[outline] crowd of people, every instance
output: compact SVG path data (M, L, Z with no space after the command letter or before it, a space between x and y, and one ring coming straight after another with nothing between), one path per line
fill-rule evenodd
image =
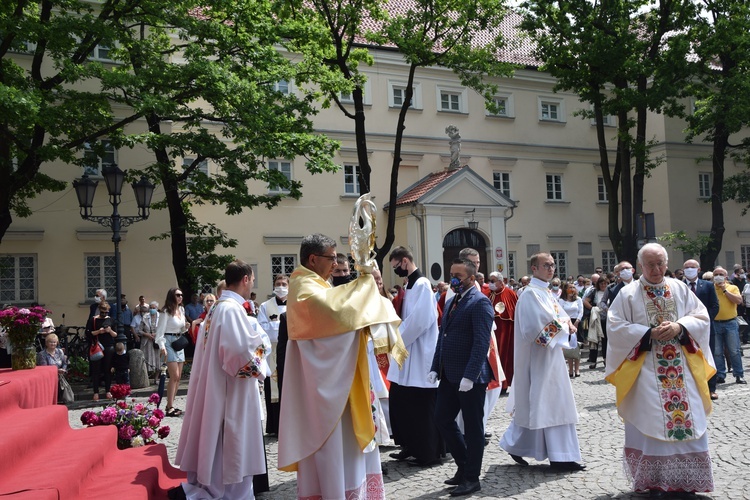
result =
M595 371L602 362L605 379L616 387L616 404L625 426L623 461L634 490L657 497L674 492L691 493L713 491L713 476L708 444L707 417L717 396L716 385L726 383L730 372L736 384L746 385L740 349L746 338L750 286L741 265L730 272L719 266L704 274L693 258L671 272L664 247L647 243L638 254L637 270L630 262L619 262L610 273L598 268L591 276L558 277L553 256L540 252L529 259L531 274L516 281L496 272L483 276L479 252L464 248L449 269L450 281L433 286L420 270L409 248L394 247L387 261L400 283L386 290L378 268L358 265L356 277L333 238L317 233L302 239L299 267L289 276L275 275L271 297L259 304L255 299L253 269L241 260L230 264L215 294L194 295L185 307L180 288L169 289L163 307L141 296L130 317L125 299L120 304L130 334L128 346L118 342L105 290L97 290L86 331L91 345L103 353L90 361L94 400L115 382L127 382L126 348L140 347L153 374L164 361L168 369L167 416L184 418L176 462L189 475L179 492L190 498L252 498L267 467L260 419L265 419L265 434L279 436L278 468L296 473L299 498L385 498L379 446L393 443L399 448L389 456L419 468L443 463L449 452L456 466L454 475L445 479L455 497L480 491L484 448L492 439L485 426L501 395L508 394L505 406L512 421L497 443L518 466L528 466L528 460L549 461L551 471L569 473L586 469L576 429L578 414L572 387L581 370L581 353L588 351L588 368ZM185 357L184 336L195 351L185 412L173 406ZM67 370L67 360L50 331L38 362Z

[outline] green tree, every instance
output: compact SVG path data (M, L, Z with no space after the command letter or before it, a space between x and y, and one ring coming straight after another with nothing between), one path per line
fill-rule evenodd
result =
M601 171L609 200L608 223L610 241L619 259L634 261L637 253L636 224L638 214L643 212L643 190L646 178L660 159L650 156L651 140L646 136L647 114L654 111L674 115L682 113L679 98L684 95L685 81L689 74L686 56L690 46L684 31L695 15L695 7L690 0L610 0L591 2L587 0L549 1L533 1L524 2L525 18L522 27L535 43L537 56L543 63L540 69L557 78L556 90L572 90L591 108L578 111L583 117L595 119ZM604 116L616 116L617 124L616 145L612 150L605 135Z
M128 2L105 2L97 12L86 2L58 2L38 11L30 7L12 12L18 27L13 33L12 47L17 49L27 42L36 44L33 60L60 70L56 79L27 69L14 58L3 56L1 67L16 76L12 82L2 78L0 91L16 99L7 102L3 132L11 139L11 146L2 152L1 175L20 179L21 168L14 172L12 158L30 167L26 190L8 190L9 199L23 199L27 191L39 185L39 167L43 161L60 160L82 165L91 159L78 154L84 144L104 135L117 148L147 147L154 155L154 163L140 170L164 187L165 197L153 206L169 211L170 231L157 237L170 239L173 265L179 286L189 294L200 283L212 282L228 258L214 255L217 247L233 247L237 242L213 224L199 222L191 207L204 204L222 205L228 215L238 215L246 208L275 206L284 196L301 197L301 183L267 167L267 159L304 157L309 172L316 173L336 169L331 159L337 145L312 131L311 117L318 93L304 90L303 83L319 80L331 85L329 72L322 66L314 45L295 44L295 50L305 49L294 62L284 56L284 47L289 39L317 39L313 26L275 18L271 2L260 0L221 0L212 2L210 9L193 0L165 3L154 0L132 0ZM253 194L250 187L254 182L278 188L285 194ZM109 48L107 64L88 58L96 45ZM277 83L293 79L301 85L299 94L281 92ZM25 115L26 122L6 118L24 114L23 103L38 103ZM199 167L209 160L219 168L209 177ZM147 123L145 133L127 126L137 121ZM64 8L71 5L77 8L68 15ZM193 162L183 165L180 160L189 157ZM34 135L41 128L41 138Z
M744 172L726 179L725 184L725 162L727 157L734 156L746 162L749 141L736 139L733 143L731 138L750 123L750 39L750 6L742 0L703 0L704 15L699 17L690 35L695 41L697 76L691 89L696 100L695 111L689 118L689 140L698 137L712 144L711 230L708 243L700 254L701 268L712 269L721 251L725 229L723 203L731 198L746 204L750 199L750 187L748 173Z
M389 203L394 207L398 190L398 172L401 161L401 151L407 116L413 94L413 82L418 68L437 66L449 68L457 75L463 85L476 91L490 101L497 87L491 83L493 77L511 75L513 66L499 61L498 54L504 43L502 35L496 27L500 25L506 12L505 4L496 0L419 0L401 3L394 8L387 2L380 0L314 0L295 4L290 10L300 17L316 18L328 28L327 36L330 49L325 60L331 69L339 71L349 84L354 106L353 114L341 104L337 91L328 91L329 97L347 117L354 121L355 138L360 171L360 192L370 192L372 169L368 161L363 87L365 79L360 70L361 64L371 64L372 60L366 47L395 46L404 58L407 70L406 90L395 128L393 161L390 172ZM378 245L376 259L381 267L395 240L395 209L389 211L384 240ZM486 38L476 37L480 33L486 34Z

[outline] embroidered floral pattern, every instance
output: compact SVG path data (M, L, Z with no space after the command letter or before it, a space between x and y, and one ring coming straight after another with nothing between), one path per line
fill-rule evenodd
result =
M547 324L539 334L534 342L542 347L546 347L550 342L563 328L561 324L555 319Z
M385 500L385 489L382 474L374 474L370 473L366 475L366 479L359 487L345 491L345 496L346 500ZM323 500L322 495L304 496L300 496L298 491L298 500Z
M239 378L256 378L263 373L261 368L263 359L267 356L268 353L265 344L262 344L257 347L251 360L239 370L236 376Z
M625 470L627 475L632 482L635 491L646 491L650 489L659 489L663 491L709 492L714 490L711 460L708 452L699 452L658 456L645 455L639 450L631 448L626 448L624 454Z
M643 284L643 290L646 296L649 300L646 301L646 309L650 322L650 326L656 326L665 321L676 321L677 317L676 305L671 293L669 286L665 284L656 286L647 284Z
M694 438L692 415L685 385L684 374L685 367L683 362L682 349L675 339L665 343L654 341L653 346L657 364L656 374L665 417L666 437L671 440L680 441Z

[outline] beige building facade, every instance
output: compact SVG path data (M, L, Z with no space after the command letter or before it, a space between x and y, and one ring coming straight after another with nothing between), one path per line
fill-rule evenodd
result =
M529 256L538 251L551 251L564 275L590 274L597 265L610 271L616 262L607 234L607 199L601 183L595 129L590 120L574 115L583 105L574 94L551 92L555 82L550 75L531 69L519 69L512 78L500 80L497 98L505 113L491 116L480 95L460 86L453 73L440 67L418 70L413 107L407 116L399 181L400 199L431 175L448 172L452 164L446 127L454 125L460 133L460 169L411 201L396 204L396 245L410 246L423 273L435 283L445 277L446 265L456 248L466 242L481 243L483 268L517 278L526 273ZM16 219L0 245L2 302L17 303L41 302L52 310L55 323L84 324L94 289L103 287L114 295L113 247L110 230L81 219L72 184L66 192L48 193L30 202L35 214L25 219ZM303 158L269 159L269 164L304 184L301 200L288 199L272 210L258 208L230 218L221 207L195 206L194 210L200 221L216 223L240 244L227 252L253 264L257 272L256 286L259 300L271 293L273 274L290 272L298 263L299 243L304 235L319 231L335 238L342 252L348 250L348 224L358 193L353 123L334 108L322 110L315 120L316 130L341 142L336 161L342 168L337 173L312 175L305 170ZM650 118L649 136L658 142L653 152L663 160L646 181L645 211L655 213L656 235L683 229L693 235L710 230L710 205L705 203L711 184L710 146L683 142L685 122L653 114ZM405 86L405 64L396 52L373 50L374 64L365 69L368 155L373 168L371 192L379 209L378 240L383 241L397 114ZM149 237L169 230L166 211L152 211L150 219L127 227L120 245L122 256L122 288L132 305L139 295L163 303L167 290L176 284L168 241L149 241ZM730 267L735 263L750 264L750 225L736 202L725 203L726 232L719 264ZM154 161L144 149L114 151L111 159L124 169L138 169ZM79 167L63 164L44 165L44 171L53 177L70 182L84 174ZM100 182L94 205L94 215L111 214L104 182ZM120 213L133 216L137 212L132 190L125 186ZM670 268L680 267L685 255L670 249ZM397 283L397 278L387 268L384 273L386 284ZM743 168L728 160L727 176ZM251 187L257 193L267 192L269 186L258 184ZM153 196L156 202L164 196L160 185ZM614 127L607 128L614 149ZM218 166L208 163L209 176ZM295 92L294 81L288 84L289 92Z

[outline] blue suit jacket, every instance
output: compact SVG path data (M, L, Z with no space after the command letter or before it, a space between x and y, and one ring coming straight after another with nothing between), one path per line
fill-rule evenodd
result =
M431 371L437 372L439 377L444 377L453 384L458 385L463 377L478 383L487 383L493 378L491 368L487 360L492 326L494 319L494 311L489 299L473 286L459 302L455 310L451 311L454 302L458 296L454 296L446 306L440 329Z
M714 330L714 324L713 320L719 311L719 304L717 295L713 283L699 278L696 281L696 295L707 309L710 320L711 334ZM685 279L686 286L690 287L690 283Z

